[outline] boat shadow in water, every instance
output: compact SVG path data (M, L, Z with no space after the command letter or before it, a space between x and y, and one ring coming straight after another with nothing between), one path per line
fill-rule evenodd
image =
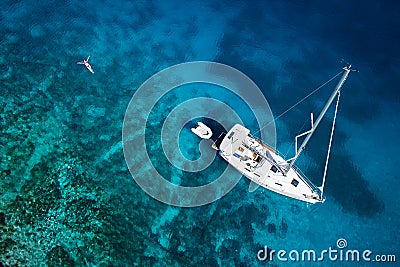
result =
M331 161L331 168L335 173L330 175L330 178L327 182L327 194L331 194L340 205L346 210L350 212L354 212L361 216L372 217L380 213L384 210L384 205L377 197L370 188L369 184L363 177L358 167L352 164L350 156L343 154L335 154L336 159Z
M345 211L358 214L359 216L372 217L381 213L384 209L384 205L371 188L367 180L363 175L359 167L353 161L351 156L346 148L346 141L348 138L344 132L340 130L340 125L338 125L334 139L335 146L332 149L332 153L326 181L326 191L327 199L332 197ZM320 157L320 149L310 149L307 154L312 157L312 160L322 167L325 159ZM307 174L312 178L321 176L320 169L308 168ZM321 135L317 134L314 141L310 146L318 146L323 142ZM325 132L329 127L328 123L324 122L321 126L321 132Z

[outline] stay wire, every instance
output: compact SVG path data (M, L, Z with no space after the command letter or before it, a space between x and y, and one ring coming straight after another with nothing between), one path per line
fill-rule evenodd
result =
M323 87L329 83L342 73L342 70L335 75L310 93L297 102L289 108L275 118L266 124L264 126L254 133L254 135L260 132L266 127L273 122L274 122L281 117L294 108L305 100L312 95L318 91Z

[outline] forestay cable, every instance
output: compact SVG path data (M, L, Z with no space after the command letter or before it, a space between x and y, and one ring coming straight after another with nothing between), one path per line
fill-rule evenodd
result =
M329 143L328 148L328 150L325 165L323 179L322 184L320 188L321 192L321 196L323 193L325 182L327 171L330 154L331 147L333 136L335 125L338 108L340 96L340 90L338 93L337 99L334 116L332 126Z
M324 83L307 95L293 105L278 116L271 121L269 122L257 131L254 134L254 135L258 133L262 130L267 126L278 119L279 118L284 115L291 110L301 103L309 97L318 91L323 87L334 79L343 72L339 72L334 76Z

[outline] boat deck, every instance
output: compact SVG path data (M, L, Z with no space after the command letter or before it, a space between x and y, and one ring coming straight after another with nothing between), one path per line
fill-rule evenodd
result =
M248 178L254 182L268 189L281 194L304 201L313 203L320 202L318 194L315 193L315 187L310 185L300 174L293 169L290 169L285 176L283 168L288 165L285 160L276 153L273 149L250 136L247 136L240 146L237 148L231 156L222 155L228 162L236 168Z

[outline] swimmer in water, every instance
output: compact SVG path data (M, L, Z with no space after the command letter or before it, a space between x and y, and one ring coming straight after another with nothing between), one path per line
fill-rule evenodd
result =
M81 64L85 65L85 66L90 72L94 74L94 72L91 66L88 62L90 58L90 55L87 59L82 62L77 62L77 64Z

